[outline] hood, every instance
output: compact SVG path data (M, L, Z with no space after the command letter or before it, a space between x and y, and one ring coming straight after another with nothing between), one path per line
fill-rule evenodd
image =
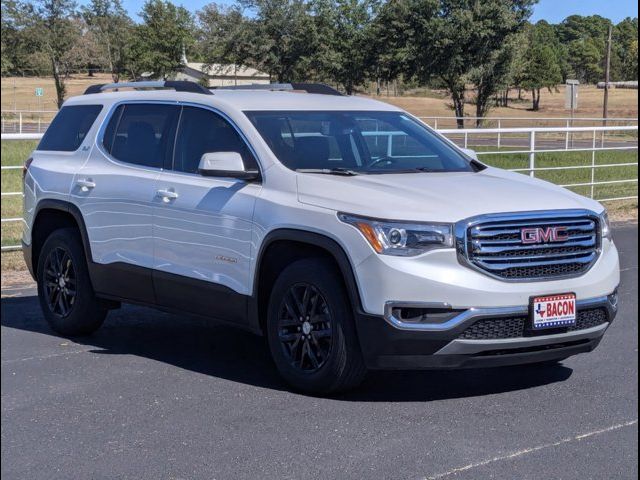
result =
M345 176L337 176L318 174L298 174L297 178L299 202L342 212L378 218L414 221L455 222L476 215L493 213L564 209L589 209L599 214L603 209L598 203L553 184L521 174L493 168L488 168L480 172L424 173Z

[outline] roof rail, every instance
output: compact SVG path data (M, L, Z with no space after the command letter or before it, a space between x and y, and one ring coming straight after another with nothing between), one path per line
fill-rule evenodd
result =
M87 88L84 93L85 95L90 94L101 93L110 90L116 90L124 88L143 89L173 89L178 92L187 92L204 94L208 95L212 95L212 91L197 83L189 81L138 81L136 82L124 82L92 85Z
M303 91L307 93L340 96L344 95L342 93L330 86L322 83L281 83L259 84L232 85L224 86L212 87L212 89L231 90L258 90L281 91Z

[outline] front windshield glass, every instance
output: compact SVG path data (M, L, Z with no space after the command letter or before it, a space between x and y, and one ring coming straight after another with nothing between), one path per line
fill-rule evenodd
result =
M278 159L287 167L294 170L311 170L344 171L367 174L425 172L467 172L475 170L468 159L447 142L407 115L401 112L303 111L255 111L245 112Z

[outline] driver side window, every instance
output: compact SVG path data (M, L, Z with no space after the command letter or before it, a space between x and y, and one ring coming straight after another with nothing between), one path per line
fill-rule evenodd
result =
M257 163L247 145L232 125L219 115L209 110L196 107L184 107L181 116L177 134L173 164L173 170L188 173L196 173L203 153L220 152L236 152L240 154L243 160L245 169L257 169Z

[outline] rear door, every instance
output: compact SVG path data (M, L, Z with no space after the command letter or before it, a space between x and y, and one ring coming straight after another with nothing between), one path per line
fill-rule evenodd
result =
M252 248L253 214L255 201L262 185L231 178L203 177L196 172L203 153L220 152L239 152L247 168L258 168L256 160L248 145L232 124L219 114L209 109L184 105L177 133L175 151L171 167L160 174L158 189L164 201L156 203L154 221L155 262L154 281L158 303L200 314L224 316L227 320L241 322L246 313L244 300L250 292L249 277Z
M158 180L163 166L173 155L173 145L180 109L176 104L156 103L126 103L118 106L114 109L88 160L76 176L72 191L72 197L81 210L86 226L95 268L93 276L95 290L100 293L150 303L155 301L151 271L153 267L153 206L157 199L156 193Z

